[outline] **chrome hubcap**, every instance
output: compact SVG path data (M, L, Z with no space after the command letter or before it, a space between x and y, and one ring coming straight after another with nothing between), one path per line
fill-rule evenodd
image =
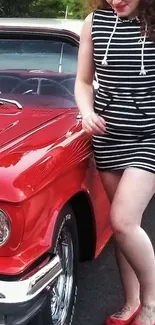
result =
M64 324L67 315L71 297L73 282L73 245L71 236L67 228L65 226L62 230L58 240L56 251L59 256L60 257L63 270L62 274L59 276L53 288L52 289L51 296L52 294L51 301L51 311L53 322L54 325L59 325Z

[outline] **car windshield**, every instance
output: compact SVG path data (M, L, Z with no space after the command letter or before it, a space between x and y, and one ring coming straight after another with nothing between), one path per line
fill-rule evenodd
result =
M77 65L78 46L66 40L60 39L11 39L0 39L0 97L10 99L16 100L24 106L36 106L60 108L75 107L74 92L74 88Z

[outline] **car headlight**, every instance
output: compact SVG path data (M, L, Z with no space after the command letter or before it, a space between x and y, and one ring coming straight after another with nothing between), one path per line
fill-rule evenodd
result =
M6 213L2 210L0 208L0 246L3 246L9 238L11 230L11 227L9 218Z

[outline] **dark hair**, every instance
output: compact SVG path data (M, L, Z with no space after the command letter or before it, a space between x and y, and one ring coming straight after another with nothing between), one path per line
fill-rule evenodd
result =
M146 27L146 23L147 25L148 36L155 42L155 0L140 0L139 11L139 17L141 24L141 28L143 36L144 35ZM102 9L106 9L110 7L110 5L105 1L107 0L92 0L92 7L94 7Z

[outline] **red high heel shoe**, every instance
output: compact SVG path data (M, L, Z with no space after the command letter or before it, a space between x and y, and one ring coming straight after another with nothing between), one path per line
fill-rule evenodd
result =
M127 325L131 323L138 314L140 312L141 306L141 304L136 311L131 315L131 317L126 320L122 320L118 318L116 318L112 316L108 317L105 322L105 325ZM133 325L142 325L137 323L136 322L136 321L131 324Z

